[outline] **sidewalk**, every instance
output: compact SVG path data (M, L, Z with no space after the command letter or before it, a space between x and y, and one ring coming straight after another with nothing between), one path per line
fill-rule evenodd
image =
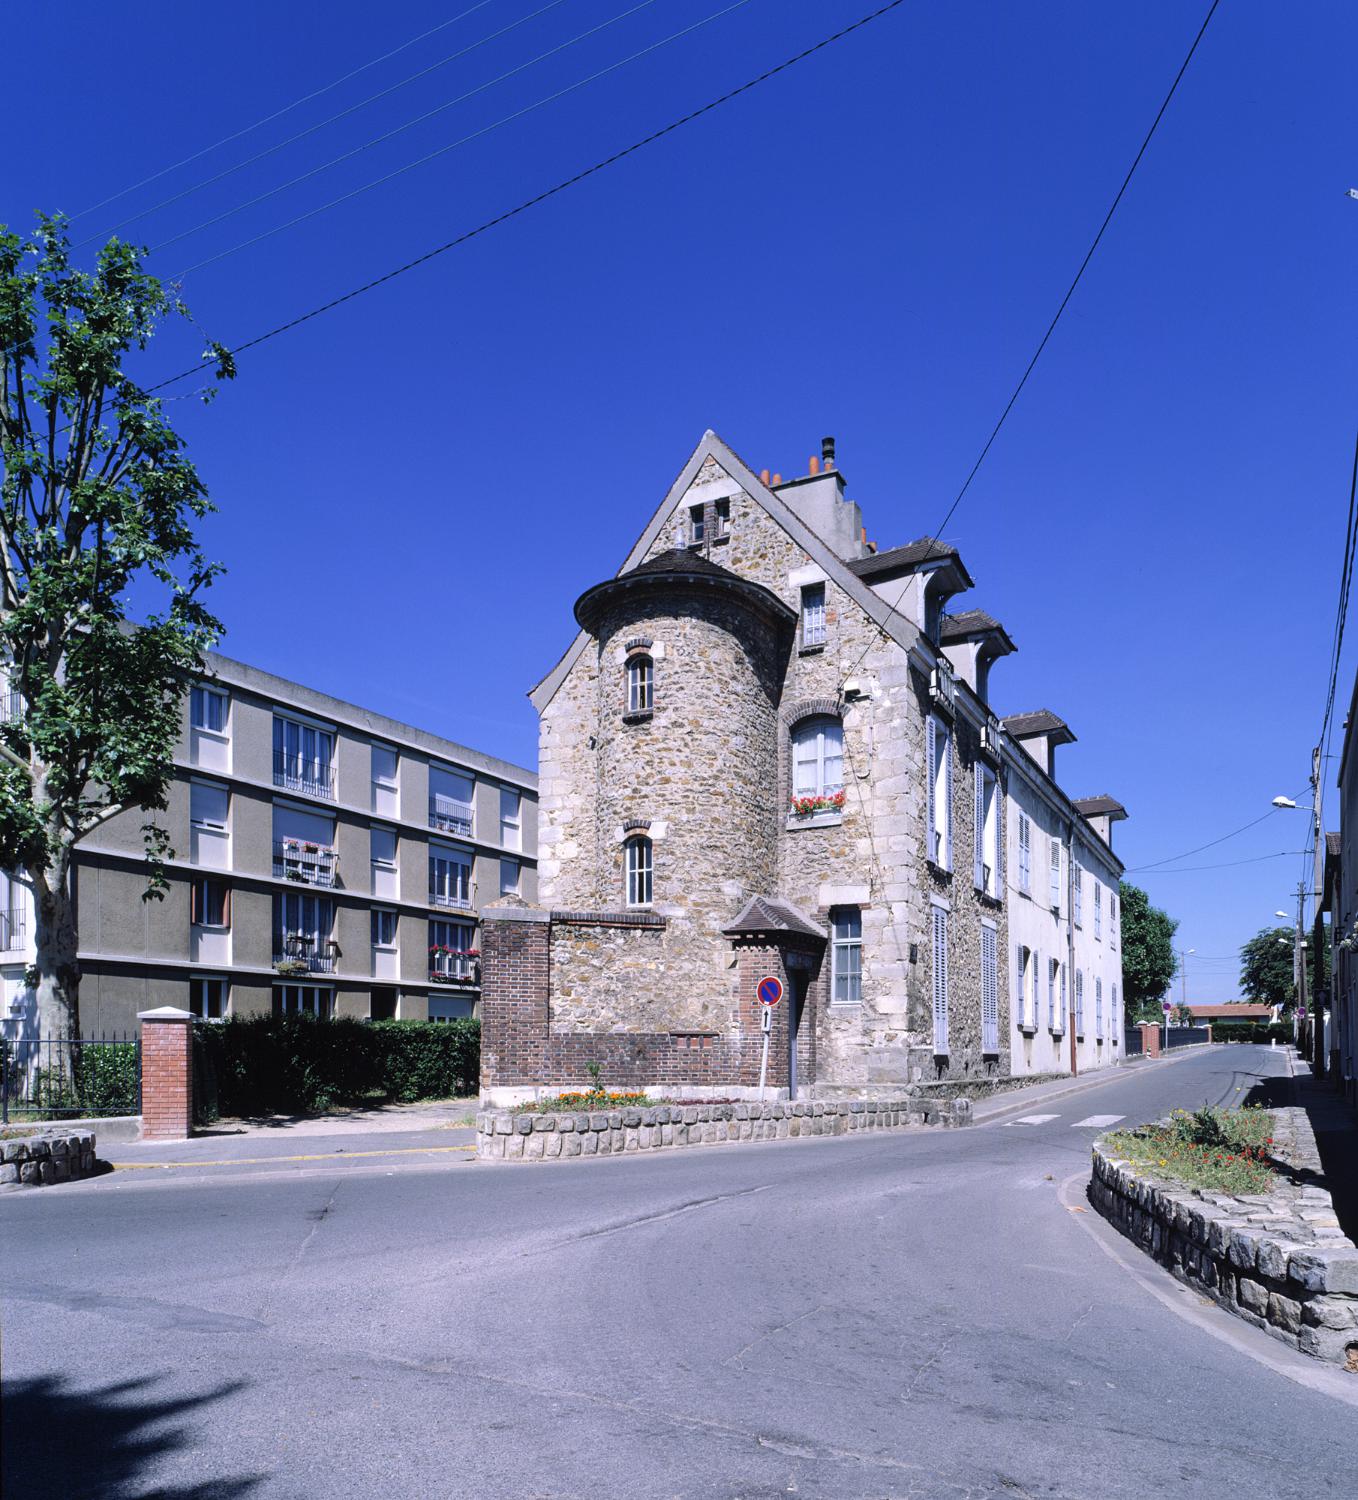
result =
M1358 1243L1358 1113L1333 1091L1328 1084L1315 1078L1306 1062L1294 1054L1291 1060L1293 1101L1305 1111L1315 1137L1324 1178L1323 1185L1330 1194L1340 1226L1348 1237Z

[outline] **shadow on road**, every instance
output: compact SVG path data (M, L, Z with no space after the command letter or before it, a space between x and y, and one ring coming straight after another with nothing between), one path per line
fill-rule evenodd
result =
M1358 1243L1358 1118L1337 1096L1305 1074L1295 1077L1260 1077L1245 1096L1245 1103L1272 1108L1299 1106L1304 1109L1315 1137L1322 1170L1296 1170L1274 1159L1273 1167L1296 1183L1322 1186L1330 1195L1341 1229L1352 1240Z
M65 1500L236 1500L249 1494L264 1476L225 1477L182 1486L165 1485L146 1471L167 1455L190 1447L186 1428L175 1419L239 1390L239 1381L189 1398L157 1399L150 1392L157 1379L152 1377L81 1391L58 1379L7 1380L5 1385L1 1420L3 1458L0 1462L4 1493L18 1497L60 1496Z

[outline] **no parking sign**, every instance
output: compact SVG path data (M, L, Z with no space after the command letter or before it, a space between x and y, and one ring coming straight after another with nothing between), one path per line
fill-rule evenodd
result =
M783 997L784 987L781 980L774 976L766 976L759 981L756 990L757 997L760 1003L767 1007L773 1007L779 1004Z

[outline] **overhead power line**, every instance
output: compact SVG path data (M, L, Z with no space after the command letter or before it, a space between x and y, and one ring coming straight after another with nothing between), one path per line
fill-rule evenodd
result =
M195 263L176 274L181 278L308 220L432 161L499 128L585 87L614 72L655 52L661 48L749 4L752 0L733 0L727 6L598 70L452 142L320 205L295 216L287 221ZM654 2L654 0L643 0L640 4L574 39L532 61L539 61L588 36ZM284 189L278 187L240 207L249 207ZM470 91L460 98L469 98L502 80L498 79ZM197 227L203 228L221 221L239 210L233 210ZM531 66L531 61L501 76L505 79ZM186 236L182 234L163 244L170 244ZM293 181L298 182L316 174L312 172ZM453 100L445 108L462 100ZM347 156L359 154L356 149Z
M1293 857L1298 851L1280 851L1275 853L1256 856L1237 861L1150 871L1151 874L1162 875L1196 872L1236 867L1286 857ZM1143 872L1146 867L1141 867L1141 871L1127 871L1127 873Z
M228 352L234 357L291 331L407 273L517 217L654 144L765 83L901 7L907 0L886 0L888 2L734 88L492 218L373 279L233 347ZM202 373L201 362L146 388L148 394Z
M79 249L97 239L104 239L116 232L225 179L307 137L358 112L375 102L500 38L562 4L566 0L550 0L546 4L367 98L274 144L215 174L199 181L147 208L120 221L101 234L89 237L73 247ZM479 9L492 0L482 0L473 10ZM459 19L471 14L470 10L462 13Z
M1220 2L1213 0L1104 218L1046 330L957 494L931 537L936 540L945 529L967 493L1044 351L1106 232L1188 68ZM910 584L908 580L889 609L884 631L898 611ZM872 647L868 645L853 666L844 676L845 680L855 675ZM927 549L921 563L929 560L930 554Z
M493 0L479 0L465 11L423 32L397 47L363 64L320 88L298 98L256 121L117 192L71 216L73 221L94 212L238 139L243 137L299 107L329 92L362 73L443 30L490 4Z

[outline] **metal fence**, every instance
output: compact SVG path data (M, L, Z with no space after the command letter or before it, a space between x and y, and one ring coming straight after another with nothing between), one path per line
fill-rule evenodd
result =
M8 1038L0 1040L0 1122L135 1115L141 1112L141 1045L136 1036L126 1035L76 1039Z

